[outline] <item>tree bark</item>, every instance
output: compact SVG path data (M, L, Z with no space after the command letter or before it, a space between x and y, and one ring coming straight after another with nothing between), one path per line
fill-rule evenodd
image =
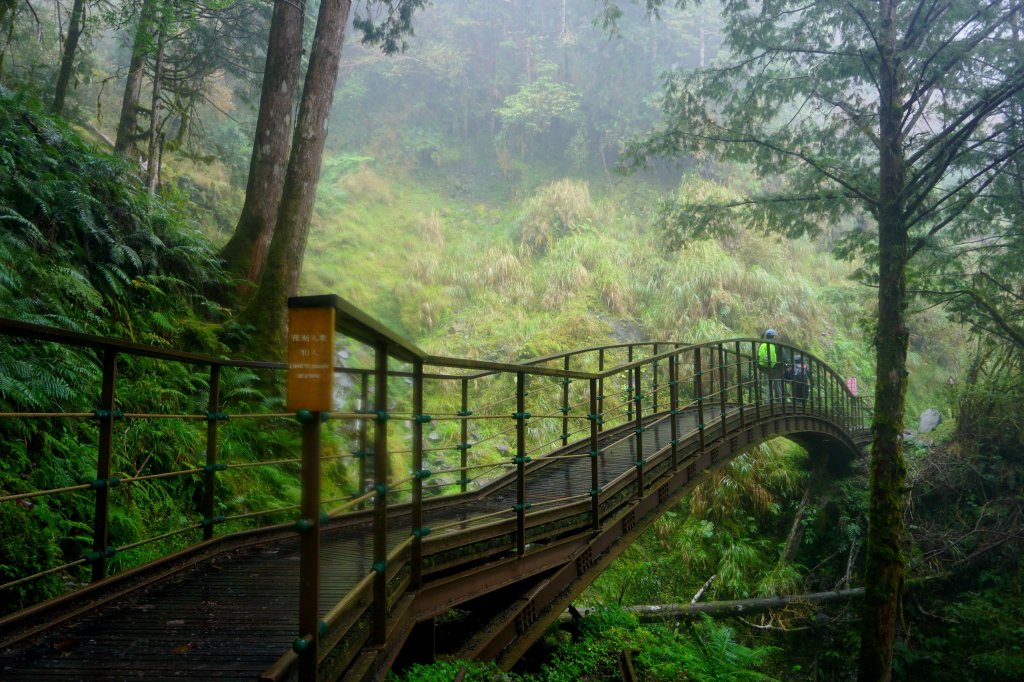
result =
M84 28L85 18L85 0L75 0L73 6L66 38L64 44L60 68L56 85L54 99L51 109L54 114L62 114L65 103L79 41Z
M895 22L897 0L880 0L881 13L879 86L880 102L879 114L880 156L878 222L879 254L878 324L875 337L876 357L876 393L872 427L873 443L870 462L869 513L865 573L865 594L858 679L862 682L887 682L890 678L897 617L904 587L905 561L902 550L902 537L904 529L903 505L906 471L902 440L907 382L906 361L909 337L906 322L906 269L909 250L903 193L906 182L903 133L901 127L903 108Z
M150 196L155 194L159 176L160 157L158 153L158 143L160 132L160 120L162 88L165 41L165 30L161 25L158 30L158 41L154 69L151 104L151 118L147 159L147 186Z
M249 350L262 358L275 359L283 357L287 298L297 292L327 132L327 123L333 100L345 29L352 0L323 0L320 8L281 200L276 223L259 289L244 311L243 319L255 327Z
M157 0L144 0L134 38L114 148L115 153L123 157L134 157L137 152L136 142L140 137L138 131L138 114L145 68L150 50L151 32L157 6Z
M237 292L242 301L251 293L252 283L257 282L262 274L278 213L293 134L293 116L301 61L304 15L299 5L287 0L276 0L271 23L258 117L244 204L234 233L221 252L227 271L241 281Z
M640 622L654 622L692 618L705 614L713 618L743 616L781 608L796 603L829 603L859 598L864 595L864 587L845 590L839 590L796 595L684 604L652 605L639 605L626 607L622 610L636 615ZM559 621L569 621L571 617L567 612L559 617Z

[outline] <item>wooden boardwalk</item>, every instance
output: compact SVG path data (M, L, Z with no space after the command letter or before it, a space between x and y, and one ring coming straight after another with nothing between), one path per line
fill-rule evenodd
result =
M298 541L288 540L226 554L108 605L44 635L28 645L4 652L0 664L0 678L8 682L63 680L117 681L130 679L161 680L255 680L289 648L298 631ZM372 527L366 525L323 533L321 555L321 612L326 612L372 570ZM590 447L586 440L560 449L528 470L527 495L532 504L571 497L590 486L590 458L573 457ZM516 499L515 481L496 484L482 496L426 516L426 525L440 526L464 519L511 509ZM601 452L600 471L602 487L635 469L637 456L634 437L621 439ZM643 434L643 457L648 457L670 444L670 422L663 416L650 418L655 424ZM676 416L678 433L696 435L696 415L691 410ZM398 526L389 536L392 547L409 535L407 525L403 534ZM709 410L705 418L717 417L717 412ZM460 533L459 528L449 528L446 533Z

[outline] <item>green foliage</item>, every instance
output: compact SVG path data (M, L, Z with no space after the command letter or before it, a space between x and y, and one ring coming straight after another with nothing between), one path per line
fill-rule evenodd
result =
M589 187L584 183L567 179L562 179L542 188L525 205L519 221L520 237L521 244L535 254L546 254L554 245L557 240L568 235L592 229L597 217L597 209L591 199Z

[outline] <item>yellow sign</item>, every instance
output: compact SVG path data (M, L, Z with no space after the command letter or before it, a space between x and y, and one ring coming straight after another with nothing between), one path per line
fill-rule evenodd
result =
M333 404L334 343L335 308L289 308L288 342L287 409L291 413L304 409L312 411L331 411Z

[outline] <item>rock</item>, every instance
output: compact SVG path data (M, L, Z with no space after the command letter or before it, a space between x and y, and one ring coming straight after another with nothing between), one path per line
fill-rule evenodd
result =
M919 422L918 432L923 433L927 433L933 431L941 422L942 418L940 412L934 408L929 408L921 414Z

